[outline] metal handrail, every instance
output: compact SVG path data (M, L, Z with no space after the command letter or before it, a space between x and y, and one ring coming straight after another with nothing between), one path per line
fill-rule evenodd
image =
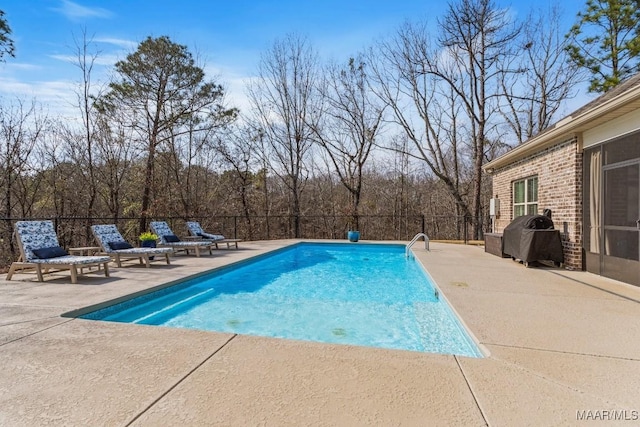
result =
M413 244L417 242L420 237L424 237L425 246L425 250L429 251L429 240L428 236L424 233L420 232L422 233L417 233L410 242L410 243L406 245L405 256L409 258L410 249L413 245Z

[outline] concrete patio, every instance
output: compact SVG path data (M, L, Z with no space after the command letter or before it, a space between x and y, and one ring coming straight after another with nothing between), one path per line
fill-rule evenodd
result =
M136 265L111 269L112 278L91 274L80 277L77 285L71 285L68 271L38 283L33 275L15 275L19 281L0 282L0 426L63 426L336 425L435 425L470 426L637 425L640 421L640 288L586 273L550 268L530 268L483 252L481 247L432 243L428 253L418 243L413 250L488 355L482 359L187 330L62 318L61 313L100 303L285 246L294 241L242 242L240 250L218 250L213 257L173 256L171 265L156 262L150 270Z

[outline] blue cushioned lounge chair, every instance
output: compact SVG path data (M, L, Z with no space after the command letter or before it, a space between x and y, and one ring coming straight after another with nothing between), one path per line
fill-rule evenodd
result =
M176 251L185 251L188 255L190 250L194 251L196 256L199 257L201 249L208 249L210 255L212 255L212 243L205 241L181 241L174 233L166 222L162 221L150 222L150 227L152 231L159 236L161 246L173 248Z
M207 233L203 230L199 222L193 221L187 221L186 224L189 231L191 237L195 238L198 237L206 241L210 241L218 250L218 244L226 244L229 249L233 244L237 250L238 246L238 242L243 241L240 239L227 239L224 235Z
M15 272L35 269L39 281L43 281L43 272L48 273L51 268L62 270L70 269L72 283L77 283L78 267L86 267L103 265L105 277L109 277L108 263L112 259L108 256L77 256L69 255L61 248L54 229L53 221L18 221L15 225L15 235L20 251L20 259L12 264L7 275L7 280L10 280Z
M114 224L108 224L104 225L93 225L91 228L93 233L103 252L111 257L116 263L118 267L122 267L122 259L139 259L140 264L145 264L149 269L151 260L157 255L161 260L163 255L166 260L166 264L170 264L169 256L173 253L173 248L165 248L133 247L123 237Z

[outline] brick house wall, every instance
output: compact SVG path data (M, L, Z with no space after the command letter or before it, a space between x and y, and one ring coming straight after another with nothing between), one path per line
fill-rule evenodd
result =
M500 214L495 223L495 232L500 233L513 219L513 182L526 178L538 176L538 213L542 214L543 210L547 208L552 210L552 218L556 229L560 230L564 249L565 266L569 269L581 270L583 265L582 254L582 152L576 136L571 138L501 168L496 169L492 174L493 180L493 197L498 197L500 201ZM567 225L567 233L563 233L565 221Z

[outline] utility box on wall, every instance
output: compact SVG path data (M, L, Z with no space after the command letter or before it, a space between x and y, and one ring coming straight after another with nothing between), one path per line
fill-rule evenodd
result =
M490 216L494 217L498 217L500 214L500 201L497 197L490 199L489 210L489 212Z

